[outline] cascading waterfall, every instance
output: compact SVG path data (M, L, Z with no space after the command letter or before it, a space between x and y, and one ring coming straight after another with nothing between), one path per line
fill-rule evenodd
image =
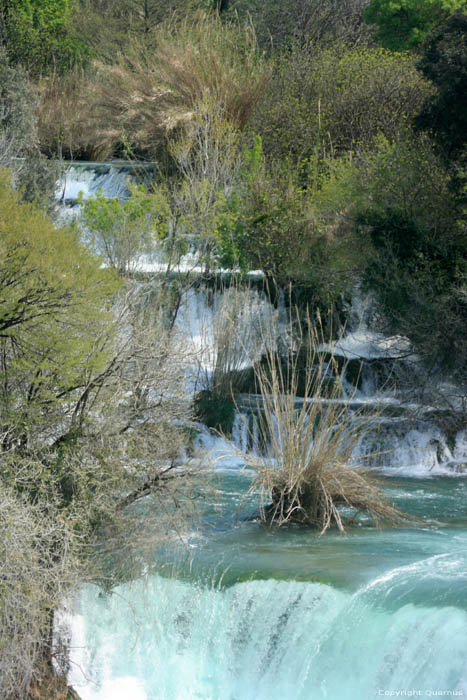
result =
M154 570L143 579L119 585L110 594L88 584L61 621L71 629L70 680L84 700L315 700L365 700L380 696L434 695L467 696L467 482L461 478L444 478L440 475L461 476L467 461L467 428L448 434L431 406L417 404L388 381L397 362L402 368L410 349L403 338L388 339L372 331L361 298L356 297L350 329L335 350L349 361L347 398L370 412L378 405L384 407L375 429L362 439L356 458L383 451L371 464L380 469L390 497L401 509L423 519L423 525L410 529L376 531L364 519L344 537L332 532L322 538L297 526L275 532L248 518L258 507L253 493L246 497L251 478L233 446L200 425L197 444L213 457L219 474L218 495L206 525L189 543L192 559L178 542L155 554ZM216 307L201 288L186 293L177 321L179 331L200 355L200 364L186 369L194 375L200 366L208 383L217 363L214 345ZM254 397L239 397L231 440L241 451L258 449L258 424ZM70 179L64 194L80 189L93 193L98 183L110 197L119 195L113 174L91 175L85 168ZM277 313L255 292L256 318Z
M84 700L120 697L114 691L124 681L144 699L160 698L229 700L304 699L352 700L377 696L379 690L394 691L403 689L467 691L467 612L453 607L429 607L408 603L394 610L375 604L399 585L431 568L435 577L441 561L449 569L455 562L432 558L406 570L396 570L351 595L324 584L273 580L239 583L223 590L157 577L133 586L130 599L137 602L136 610L122 599L129 591L119 589L114 596L102 597L94 587L83 592L80 603L87 616L79 619L81 638L77 635L74 642L88 645L91 638L94 657L88 661L85 651L80 665L91 671L91 681L81 693ZM76 687L81 688L80 671L76 668L71 675ZM101 625L92 624L91 620L101 620Z
M56 196L59 201L71 206L77 201L80 195L86 200L100 192L107 198L126 198L130 197L129 183L150 183L150 177L153 170L153 164L134 164L116 161L111 163L85 162L69 162L64 168L61 180L57 185Z

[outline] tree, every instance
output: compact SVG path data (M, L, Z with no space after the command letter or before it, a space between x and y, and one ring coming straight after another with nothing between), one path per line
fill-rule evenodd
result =
M80 242L77 231L57 228L32 204L22 203L4 173L0 182L0 492L15 500L15 509L26 508L15 531L8 525L8 536L20 542L22 522L32 522L30 536L5 561L7 583L5 600L0 594L0 627L15 636L15 647L2 665L2 682L16 677L16 689L24 688L43 659L50 668L53 613L64 589L90 575L91 545L105 526L107 548L128 529L138 530L130 504L154 493L151 505L158 541L184 529L185 517L191 517L197 490L191 477L198 472L177 469L186 441L184 426L191 412L183 390L183 368L176 340L166 327L163 311L154 302L158 291L135 283L123 289L114 271L102 268L102 262ZM13 623L10 607L2 607L2 600L11 601L24 593L21 619ZM43 567L47 570L41 580L51 582L43 596L36 596L35 582L28 579ZM27 565L21 579L10 585L16 566L23 560ZM23 610L33 610L33 626L25 635ZM71 579L66 564L68 553L78 568ZM92 575L105 577L96 560ZM26 666L21 662L21 654L26 654Z
M232 0L227 14L231 17L238 15L242 18L251 17L261 48L274 51L286 49L294 44L305 45L311 43L323 47L334 42L344 42L350 46L367 42L369 33L363 22L362 12L367 0L296 0L292 2L280 2L280 0L271 0L267 3L260 0Z
M0 40L7 52L10 62L23 64L35 75L51 68L62 70L76 62L85 60L87 54L86 47L69 32L69 24L72 7L70 0L2 0L0 7Z
M276 163L269 170L263 153L261 139L257 137L251 149L245 149L238 183L229 199L220 230L219 243L223 264L240 267L243 271L259 268L282 284L293 275L293 270L298 274L298 265L311 267L310 250L314 232L311 220L307 215L307 197L306 188L301 186L295 172L286 164L282 166Z
M2 479L0 484L0 691L2 698L23 698L31 686L44 671L41 654L49 625L48 616L51 609L58 607L78 572L77 562L71 547L72 538L72 524L70 520L58 519L52 503L33 504L23 497L14 489L5 486Z
M427 100L416 120L417 126L431 132L438 143L445 159L451 164L462 155L467 145L467 14L458 13L454 14L432 32L424 44L419 66L424 75L435 84L438 91Z
M217 239L217 250L222 265L247 271L260 269L279 286L287 287L291 283L298 298L306 298L308 303L329 313L337 307L348 286L348 276L344 271L338 247L322 228L317 226L313 203L316 192L314 181L316 173L311 162L309 169L298 168L288 161L280 163L274 161L268 162L263 152L261 138L257 136L252 147L245 149L238 179L219 219Z
M367 23L377 25L376 38L386 48L397 51L402 51L415 48L421 44L429 32L451 14L459 10L463 10L467 7L466 0L372 0L363 13Z

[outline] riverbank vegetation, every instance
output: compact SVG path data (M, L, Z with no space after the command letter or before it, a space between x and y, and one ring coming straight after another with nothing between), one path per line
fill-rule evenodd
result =
M175 319L183 290L193 285L188 273L177 287L170 274L187 255L204 281L226 266L241 277L254 270L262 271L272 304L289 288L288 304L310 309L309 328L321 315L328 342L345 324L345 307L356 285L378 301L378 329L407 337L429 375L462 383L467 371L466 73L466 1L305 0L301 2L110 0L0 0L0 619L0 696L21 699L45 667L63 661L53 657L52 630L54 610L74 585L90 576L106 580L91 553L99 535L114 543L131 530L136 542L129 555L137 572L145 567L139 554L154 544L138 537L131 505L149 495L158 518L158 541L182 532L198 511L198 468L181 468L193 411L184 389L185 365L200 363L177 338ZM298 409L295 382L271 354L255 379L265 399L265 424L280 471L256 464L260 491L273 502L268 516L281 522L298 519L324 531L332 525L342 528L340 505L367 511L376 521L402 522L368 475L347 467L358 431L332 402L326 411L314 401L329 379L323 361L312 357ZM153 162L154 181L133 190L130 200L108 202L103 195L82 203L86 234L52 221L55 184L63 161L115 159ZM212 399L225 402L225 423L232 429L234 392L239 391L244 348L238 339L238 327L250 320L243 300L219 321L212 369L198 395L196 411L219 429L218 414L211 417ZM160 253L166 270L159 287L136 275L139 258Z
M145 535L140 537L127 507L154 492L154 509L159 515L158 542L183 532L185 517L191 522L196 508L198 470L177 468L188 440L183 427L190 418L190 407L183 390L182 348L167 328L164 309L159 309L151 288L151 303L147 304L147 289L137 283L122 283L112 269L101 267L101 260L80 241L76 230L56 227L37 206L22 201L3 173L0 190L0 235L2 240L0 323L1 369L1 531L2 553L0 569L1 655L0 690L2 697L20 696L34 679L39 661L52 665L52 625L57 605L78 581L91 574L105 580L106 572L100 570L104 557L92 558L90 547L98 534L105 530L107 547L132 531L136 551L154 547ZM127 549L134 570L136 555Z

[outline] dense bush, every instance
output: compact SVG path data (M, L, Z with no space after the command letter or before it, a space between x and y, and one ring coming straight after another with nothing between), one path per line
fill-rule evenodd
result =
M358 251L358 265L355 269L368 287L376 293L384 313L381 320L385 329L408 336L420 352L429 362L461 371L465 368L465 337L463 329L465 322L465 283L467 252L467 236L462 220L462 205L452 190L450 176L427 137L415 139L411 134L396 144L381 140L378 150L361 158L336 163L315 202L322 221L343 226L349 252L353 248Z
M431 132L438 143L445 159L451 163L465 155L467 140L467 14L456 13L435 29L429 36L423 48L419 66L424 75L436 85L437 91L426 103L417 119L417 125Z
M314 42L324 45L337 41L344 41L350 45L367 42L370 32L363 22L362 12L367 0L300 0L300 2L283 2L279 0L270 0L266 2L259 0L230 0L228 16L250 17L255 27L261 48L273 52L285 48L296 42L303 44Z
M427 81L416 71L415 59L406 55L400 56L381 49L349 48L336 44L331 48L296 48L276 59L273 78L265 98L258 109L252 127L262 136L265 153L276 158L291 157L297 160L308 158L317 152L321 154L340 154L352 150L371 147L377 135L382 134L391 139L397 138L401 130L419 110L430 91Z
M465 0L396 0L371 0L364 13L366 21L377 26L376 39L385 47L392 50L399 51L415 48L421 44L429 31L458 9L464 10L467 6Z
M26 66L30 72L36 75L51 69L62 71L77 62L85 61L89 53L84 43L74 36L70 29L70 20L72 8L71 0L7 0L2 0L0 7L0 41L6 49L10 61Z
M307 301L330 311L339 300L347 285L338 243L328 237L324 229L316 225L316 217L312 204L315 191L313 184L314 170L304 179L302 172L288 162L268 164L262 150L261 138L257 137L252 147L245 150L236 188L227 202L224 215L219 217L218 236L218 249L222 264L243 269L261 269L280 286L293 282L307 289Z

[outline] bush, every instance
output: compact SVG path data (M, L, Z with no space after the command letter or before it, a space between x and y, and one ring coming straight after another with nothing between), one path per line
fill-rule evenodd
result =
M62 520L59 527L52 503L33 505L0 482L0 693L2 698L24 698L32 682L40 680L39 668L43 660L44 644L51 654L51 611L57 607L72 588L76 579L78 568L72 541L71 524Z
M315 193L312 168L308 176L288 161L267 163L263 153L261 139L257 136L252 148L244 150L243 162L235 188L227 200L224 215L219 217L217 249L223 266L238 267L243 271L260 269L271 279L285 287L292 281L306 290L309 301L330 311L346 289L347 281L342 262L335 245L316 224L312 203Z
M107 266L126 276L136 271L144 259L153 255L159 238L163 239L167 234L168 205L163 197L148 193L144 187L131 187L131 196L126 202L117 198L109 200L100 192L96 197L85 202L81 200L83 207L82 221L84 226L87 243L98 255L102 255Z
M252 123L252 128L262 137L265 153L279 159L290 156L297 162L311 157L341 154L351 150L370 148L380 133L391 139L397 138L401 130L419 110L430 90L429 85L416 70L415 59L407 55L400 56L381 49L353 48L337 45L327 49L295 47L291 52L284 54L277 60L272 81Z
M194 401L195 414L197 418L207 426L229 437L230 437L235 416L235 405L233 400L227 397L223 398L219 398L209 390L204 390L197 394Z
M380 321L385 331L406 335L413 343L416 349L431 365L463 372L465 367L465 307L464 300L467 246L460 203L452 190L450 176L429 140L425 137L414 138L410 133L396 144L381 140L375 153L333 164L329 175L315 201L323 225L341 227L348 247L354 250L354 263L361 279L377 296L384 314Z
M283 2L279 0L230 0L228 17L238 15L242 18L250 17L255 27L260 45L264 50L289 48L291 44L297 42L303 45L310 42L326 45L340 40L352 45L367 41L370 33L363 23L362 10L367 0L301 0L301 2Z
M429 32L440 23L451 13L458 9L466 9L466 0L399 0L395 3L388 0L371 0L364 12L365 21L378 27L375 37L385 48L396 51L402 51L418 47L423 41Z
M424 75L436 85L438 91L427 100L416 120L417 126L430 132L436 140L446 161L452 165L457 159L466 158L467 134L467 56L466 40L467 34L467 5L464 6L464 14L459 12L454 14L436 28L428 37L423 47L419 67Z
M65 70L75 63L85 61L89 53L85 45L73 35L70 29L70 19L72 6L70 0L30 0L26 2L19 0L11 0L3 4L0 40L7 50L9 58L12 63L25 65L31 74L38 75L52 67L61 71Z
M98 160L109 158L114 155L116 135L113 141L102 137L100 125L99 108L100 90L99 73L95 68L87 70L81 67L74 67L64 75L54 71L38 80L38 90L40 97L38 112L38 128L41 150L50 157L67 158L71 160L79 159Z

